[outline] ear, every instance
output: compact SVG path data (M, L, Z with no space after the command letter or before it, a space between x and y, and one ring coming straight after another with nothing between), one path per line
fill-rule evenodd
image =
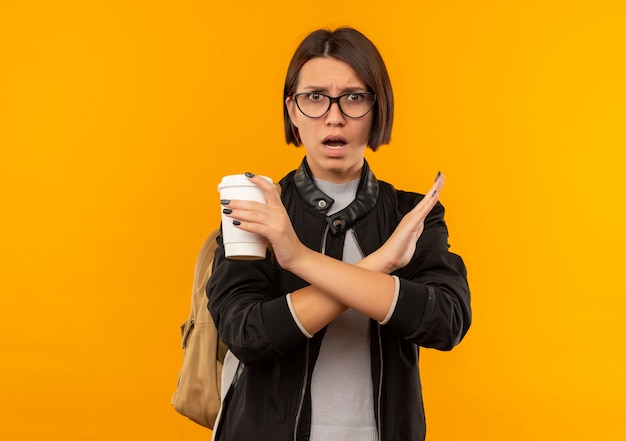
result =
M297 107L295 101L292 97L287 97L285 100L285 104L291 121L292 125L297 128L297 113L298 115Z

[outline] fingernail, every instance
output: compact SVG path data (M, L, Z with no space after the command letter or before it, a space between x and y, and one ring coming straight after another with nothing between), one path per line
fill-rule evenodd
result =
M223 211L224 214L230 214L232 213L232 209L226 208L224 208Z
M221 199L223 200L220 200L221 205L228 205L230 202L230 200L225 199Z
M233 225L237 226L241 225L241 222L236 220L233 220Z
M245 176L249 178L255 177L254 176L254 174L250 172L245 172Z
M437 181L440 177L441 176L441 172L439 170L438 173L435 179L435 182L437 182Z

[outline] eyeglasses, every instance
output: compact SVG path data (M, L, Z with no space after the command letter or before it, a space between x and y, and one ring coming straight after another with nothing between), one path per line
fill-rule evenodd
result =
M337 97L332 97L328 95L317 92L305 92L292 95L300 112L310 118L319 118L325 115L330 109L333 103L337 103L341 112L346 116L354 119L363 117L372 109L376 100L376 94L369 92L352 92L346 93Z

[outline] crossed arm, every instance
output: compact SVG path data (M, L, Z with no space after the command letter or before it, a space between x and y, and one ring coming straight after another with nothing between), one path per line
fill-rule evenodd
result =
M301 325L312 335L331 322L348 308L354 309L378 321L382 321L387 315L393 302L396 282L389 274L407 264L415 251L415 245L424 228L424 220L436 203L445 180L443 175L439 175L433 186L419 204L406 214L390 238L376 251L354 265L348 264L316 252L303 245L298 238L274 185L259 177L253 177L249 179L263 190L267 203L263 204L256 202L238 200L228 201L228 208L232 211L228 216L240 222L238 228L259 234L267 238L272 245L276 259L282 267L310 283L307 287L294 291L291 295L292 306Z

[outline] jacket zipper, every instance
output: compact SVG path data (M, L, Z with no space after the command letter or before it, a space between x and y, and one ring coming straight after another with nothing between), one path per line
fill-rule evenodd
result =
M384 371L383 356L382 344L381 329L381 325L377 323L378 331L378 340L380 363L380 375L378 389L378 440L382 441L382 400L383 378Z
M321 246L320 253L324 255L327 253L325 253L326 247L326 243L328 235L329 229L330 229L328 223L326 226L323 234Z
M305 364L304 375L302 383L300 394L300 399L298 405L295 421L293 436L293 440L297 441L298 428L302 410L308 379L309 353L309 339L306 343Z
M362 257L366 257L365 256L362 245L361 244L358 235L357 235L355 227L352 227L351 229L352 235L354 239L358 249Z

